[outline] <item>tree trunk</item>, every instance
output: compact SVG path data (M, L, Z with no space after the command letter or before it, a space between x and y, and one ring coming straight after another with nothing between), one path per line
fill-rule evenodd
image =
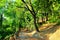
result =
M48 21L48 13L46 13L46 21Z
M39 32L39 30L36 23L36 15L33 16L34 20L34 25L37 32Z
M44 18L42 16L42 24L44 22Z
M1 13L0 24L1 28L2 26L3 18Z

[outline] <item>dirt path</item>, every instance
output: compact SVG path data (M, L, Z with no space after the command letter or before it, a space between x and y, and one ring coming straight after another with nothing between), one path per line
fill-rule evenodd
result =
M55 30L57 31L53 33L49 38L49 40L60 40L60 28L57 30ZM60 26L59 25L59 27L60 27Z
M15 36L18 37L14 40L60 40L60 28L59 30L60 27L60 26L59 26L55 24L51 24L47 25L47 23L45 26L45 24L39 29L43 30L43 31L39 33L40 32L33 31L29 33L25 32L21 32L19 33L19 37Z

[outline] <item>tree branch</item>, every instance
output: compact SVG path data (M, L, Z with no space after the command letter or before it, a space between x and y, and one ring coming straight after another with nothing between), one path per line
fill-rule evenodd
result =
M35 12L31 2L31 0L29 0L30 4L31 7L34 14L36 14L36 12Z
M34 15L32 10L30 10L28 6L24 0L21 1L26 5L26 9L28 9L32 15Z

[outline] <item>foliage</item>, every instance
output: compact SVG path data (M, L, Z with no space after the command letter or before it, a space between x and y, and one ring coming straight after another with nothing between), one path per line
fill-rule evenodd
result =
M34 14L35 15L35 13L36 13L36 17L35 17L38 20L36 21L37 23L36 24L40 23L41 24L39 21L40 20L44 19L44 20L48 18L49 19L48 22L52 23L51 22L57 22L58 24L60 24L60 21L59 21L60 20L60 0L31 0L31 3L30 3L30 0L23 0L23 1L22 0L0 0L0 39L3 40L4 38L8 37L9 35L14 34L15 32L18 31L19 28L28 28L29 30L32 30L36 28L34 27L34 19L32 14ZM24 1L26 2L26 4L25 3L23 3ZM48 14L47 16L46 14ZM40 25L37 25L40 26ZM26 5L28 5L26 6ZM29 6L27 7L27 6ZM34 13L34 12L36 12ZM46 18L46 17L48 17ZM29 9L28 9L29 8ZM47 21L46 21L47 22ZM44 23L43 23L44 24ZM7 33L7 34L6 34Z

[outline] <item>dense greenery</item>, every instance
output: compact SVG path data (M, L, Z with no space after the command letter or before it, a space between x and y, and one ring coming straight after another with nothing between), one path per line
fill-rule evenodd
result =
M30 30L36 29L39 33L38 27L43 24L46 23L51 22L49 23L54 22L60 23L60 0L0 0L0 39L2 40L9 37L12 33L13 34L21 28L28 28Z

